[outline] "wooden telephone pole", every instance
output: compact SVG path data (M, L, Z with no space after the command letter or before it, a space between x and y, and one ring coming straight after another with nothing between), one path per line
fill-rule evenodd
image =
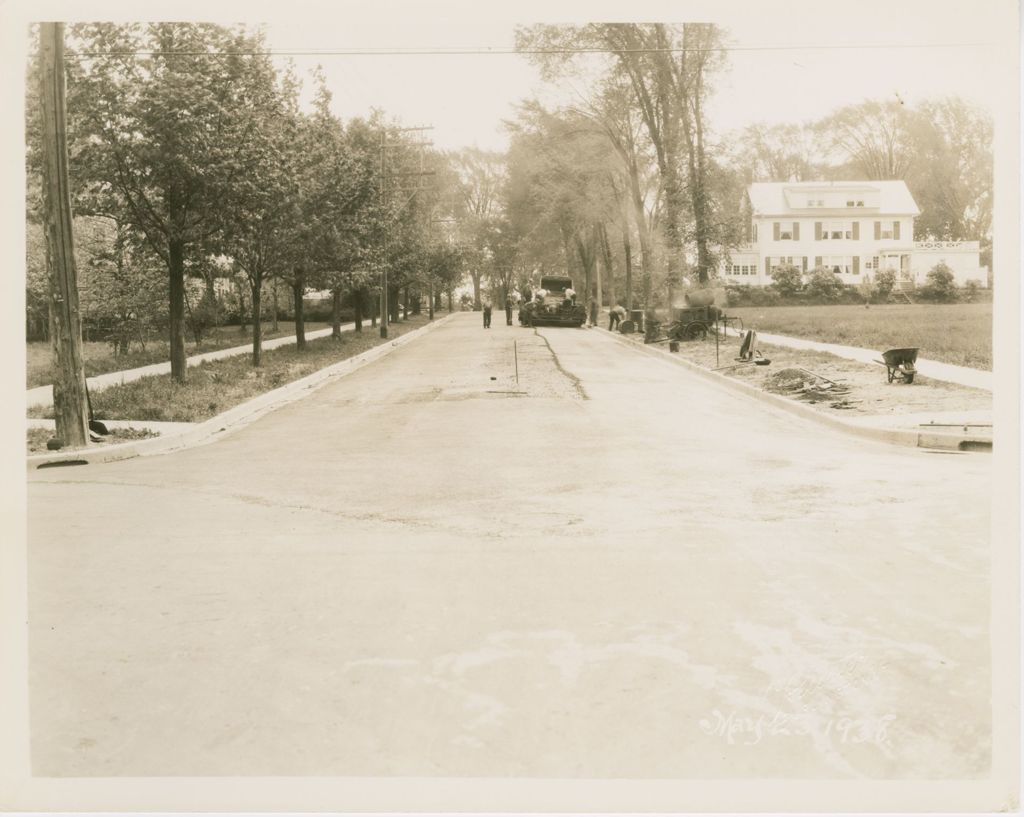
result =
M56 436L65 446L80 447L88 445L88 406L82 349L81 321L75 264L68 162L64 61L64 28L62 23L40 23L40 94L42 114L43 174L43 216L48 262L50 296L49 307L50 335L56 374L53 385L53 399L56 422Z

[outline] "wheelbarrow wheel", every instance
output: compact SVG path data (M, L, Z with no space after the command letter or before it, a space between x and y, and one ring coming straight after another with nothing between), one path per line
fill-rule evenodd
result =
M707 329L705 325L698 322L694 322L685 326L682 331L682 337L686 340L702 340L706 338L707 334Z
M912 384L914 382L915 372L905 372L903 375L903 379L904 383L908 384Z

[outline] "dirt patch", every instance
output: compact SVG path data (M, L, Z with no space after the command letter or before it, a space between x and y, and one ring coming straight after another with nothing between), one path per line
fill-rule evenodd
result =
M815 409L838 416L915 414L919 413L991 410L992 396L986 391L928 378L918 374L912 384L888 383L885 367L852 361L827 353L792 349L758 342L761 354L771 362L766 367L738 361L740 342L738 338L719 338L717 358L714 336L705 341L680 342L677 355L695 364L788 398L813 405ZM642 336L627 336L631 342L642 343ZM667 351L668 343L658 343L656 347Z

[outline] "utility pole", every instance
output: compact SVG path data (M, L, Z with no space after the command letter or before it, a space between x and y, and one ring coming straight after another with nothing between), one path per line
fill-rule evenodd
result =
M50 296L49 311L51 344L56 373L53 385L53 398L57 437L65 446L82 447L88 445L88 401L82 351L82 336L74 252L73 229L68 163L64 61L64 23L40 23L40 94L42 114L43 174L43 217L48 263Z

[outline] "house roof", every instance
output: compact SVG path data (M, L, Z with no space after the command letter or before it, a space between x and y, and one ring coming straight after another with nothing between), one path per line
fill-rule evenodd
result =
M852 180L837 182L757 182L748 186L748 195L754 214L763 216L820 214L833 215L837 213L864 212L917 216L920 211L905 183L901 180L873 181ZM858 193L877 196L878 207L867 206L855 208L835 207L793 208L787 200L787 194L812 192L829 193Z

